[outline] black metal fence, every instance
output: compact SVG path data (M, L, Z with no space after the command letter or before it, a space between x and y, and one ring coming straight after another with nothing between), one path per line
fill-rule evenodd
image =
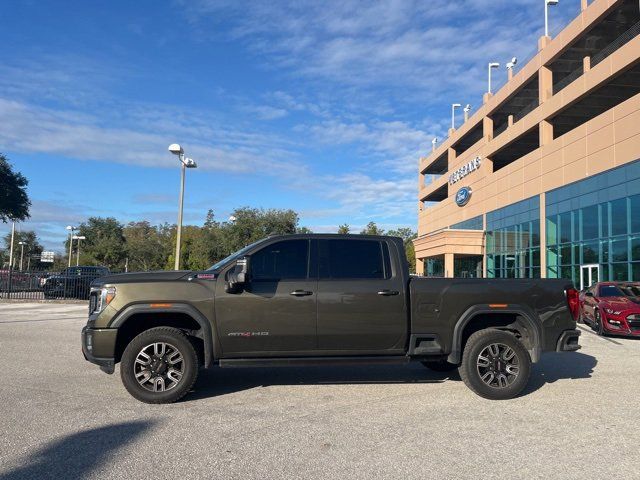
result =
M110 272L102 267L79 267L74 271L72 267L61 272L53 271L23 271L6 269L0 270L0 299L42 300L49 299L72 299L85 300L89 298L90 285L92 281L101 276Z

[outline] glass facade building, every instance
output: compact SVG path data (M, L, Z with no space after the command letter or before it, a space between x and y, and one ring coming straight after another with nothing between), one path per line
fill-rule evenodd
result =
M586 268L592 269L601 281L617 281L640 280L640 161L628 164L548 192L546 198L547 278L570 278L578 287L585 283Z
M482 215L480 215L467 220L466 220L450 226L449 228L453 229L470 230L483 230L483 219Z
M540 204L539 197L535 196L486 214L486 246L487 278L540 278Z

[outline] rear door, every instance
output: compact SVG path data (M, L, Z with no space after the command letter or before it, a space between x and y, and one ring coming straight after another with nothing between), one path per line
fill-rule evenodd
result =
M348 353L394 354L404 352L407 329L407 317L404 281L398 267L392 268L389 250L393 246L383 240L369 239L358 239L355 235L353 239L319 239L318 244L319 272L318 287L318 349L326 355Z

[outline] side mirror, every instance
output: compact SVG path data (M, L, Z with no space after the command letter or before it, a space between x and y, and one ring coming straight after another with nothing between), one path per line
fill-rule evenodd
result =
M238 293L242 291L245 285L249 282L250 272L250 256L246 256L237 260L234 267L227 273L227 281L225 291L228 293Z

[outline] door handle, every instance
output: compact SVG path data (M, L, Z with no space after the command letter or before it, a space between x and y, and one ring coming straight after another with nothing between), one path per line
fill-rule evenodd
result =
M309 296L313 294L314 293L310 291L300 290L295 290L291 292L290 295L300 297L305 296Z
M383 296L394 296L399 294L399 292L398 291L388 290L380 290L382 291L378 291L377 294Z

